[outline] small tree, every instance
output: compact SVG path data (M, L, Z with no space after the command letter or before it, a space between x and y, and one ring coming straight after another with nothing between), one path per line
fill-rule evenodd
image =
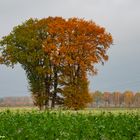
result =
M134 99L134 95L132 91L125 91L124 94L124 102L127 107L131 107L133 103Z
M90 103L92 101L92 97L89 93L88 88L88 83L87 79L78 79L77 83L73 84L72 82L70 85L64 87L63 92L63 94L65 99L64 101L64 105L69 108L76 110L78 109L82 109L86 107L88 103Z
M140 92L137 92L134 97L134 103L136 107L140 107Z
M102 92L98 91L95 91L92 95L93 99L93 103L94 102L96 107L99 107L100 104L101 106L102 102Z
M120 107L121 103L121 93L116 91L117 92L113 92L113 103L115 106L116 107Z

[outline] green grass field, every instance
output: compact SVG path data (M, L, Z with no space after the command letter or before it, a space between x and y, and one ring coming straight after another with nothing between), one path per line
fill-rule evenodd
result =
M3 108L0 112L0 139L7 140L140 140L140 110L138 109L129 110L123 109L106 109L108 110L102 109L89 110L75 111L65 111L57 110L41 112L36 109L27 108L19 109L21 108L7 109Z

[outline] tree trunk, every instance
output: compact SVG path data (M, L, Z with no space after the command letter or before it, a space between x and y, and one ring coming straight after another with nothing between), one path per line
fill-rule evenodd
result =
M52 108L56 107L55 106L56 98L57 92L58 80L57 69L54 65L54 91L52 97L51 109Z
M49 100L51 95L50 92L50 85L51 75L49 76L50 75L46 75L45 82L45 91L46 97L44 106L46 110L47 108L48 110L49 104Z

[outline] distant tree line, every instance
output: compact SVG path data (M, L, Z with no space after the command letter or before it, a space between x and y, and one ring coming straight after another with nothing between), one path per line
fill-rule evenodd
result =
M31 97L26 96L24 97L8 97L0 98L0 107L24 107L33 106L33 102Z
M140 92L137 92L135 93L131 91L126 91L122 93L117 91L113 92L114 93L108 92L106 92L96 91L90 94L92 94L93 102L88 106L93 107L140 107Z
M117 91L113 92L106 92L97 91L90 93L90 94L92 98L92 102L88 104L88 107L94 108L95 107L108 107L106 108L113 107L140 107L140 92L137 92L135 93L131 91L126 91L122 93ZM19 107L34 106L34 104L32 98L30 96L26 96L24 97L10 97L0 98L0 107Z

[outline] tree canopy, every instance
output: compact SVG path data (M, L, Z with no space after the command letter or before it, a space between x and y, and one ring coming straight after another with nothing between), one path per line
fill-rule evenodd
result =
M88 84L87 73L95 74L97 72L94 64L100 63L104 64L108 59L107 51L113 41L112 37L110 33L106 32L105 28L101 27L97 25L92 21L87 21L83 19L74 18L64 19L61 17L49 17L42 19L30 19L18 26L14 27L12 32L8 35L2 38L0 42L1 47L0 48L2 54L0 58L0 63L9 66L13 66L18 63L21 65L26 72L30 87L31 92L35 103L37 105L41 108L45 106L47 108L49 105L49 101L51 101L51 107L53 107L57 104L63 104L69 108L79 109L85 107L87 103L91 101L91 97L88 92Z

